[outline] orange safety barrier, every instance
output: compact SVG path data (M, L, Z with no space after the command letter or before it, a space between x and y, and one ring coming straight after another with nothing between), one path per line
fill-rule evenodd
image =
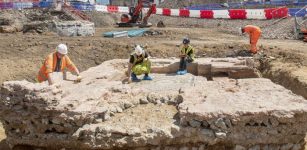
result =
M108 12L118 12L118 6L107 6Z
M162 14L166 16L170 16L171 14L171 10L166 8L163 8L163 13Z
M265 11L265 15L267 19L281 18L289 16L288 15L288 8L284 7L282 8L270 8L263 10Z
M245 9L229 9L231 10L227 10L229 11L229 15L231 19L246 19L247 17L247 13Z
M180 9L179 12L179 16L184 17L189 17L190 15L190 11L186 9Z
M201 18L212 19L213 17L213 11L211 10L201 10L200 12L200 16Z

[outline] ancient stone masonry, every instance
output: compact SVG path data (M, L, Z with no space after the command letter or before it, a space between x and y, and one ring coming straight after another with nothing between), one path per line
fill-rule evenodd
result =
M307 103L305 99L280 86L273 83L268 79L258 78L252 67L252 60L248 58L240 59L235 58L213 59L200 59L188 66L189 75L179 76L174 73L178 67L177 60L169 59L153 59L153 81L144 81L137 83L125 84L127 60L115 60L107 61L80 74L84 77L81 83L75 83L71 81L61 81L49 87L46 82L41 84L24 81L6 81L1 89L0 114L7 136L7 141L11 146L22 145L27 145L49 149L58 149L62 148L71 149L136 149L140 150L153 149L188 149L196 150L213 149L258 150L262 149L299 150L303 148L305 134L307 130ZM206 77L210 77L212 81L208 81ZM70 74L69 79L75 78Z

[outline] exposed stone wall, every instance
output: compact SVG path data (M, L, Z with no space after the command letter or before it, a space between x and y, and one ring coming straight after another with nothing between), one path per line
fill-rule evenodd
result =
M159 74L153 73L154 80L128 84L123 84L125 80L126 60L111 60L80 74L84 77L81 83L70 82L76 77L68 75L68 81L58 81L54 86L49 86L45 83L40 84L23 81L15 81L5 82L0 92L0 116L7 134L7 141L12 147L18 145L29 145L35 147L59 149L63 148L72 149L122 149L155 150L164 149L168 150L211 149L259 150L274 149L282 150L293 149L302 149L305 144L303 139L307 130L307 103L305 99L280 86L273 83L267 79L256 78L248 79L233 79L212 77L214 81L207 81L206 77L189 74L182 76L177 76L169 70L177 68L175 60L153 60L153 70L171 72L167 74ZM230 59L200 59L195 63L199 66L211 64L210 70L230 72L239 68L244 68L248 70L247 59ZM193 68L190 64L189 72Z

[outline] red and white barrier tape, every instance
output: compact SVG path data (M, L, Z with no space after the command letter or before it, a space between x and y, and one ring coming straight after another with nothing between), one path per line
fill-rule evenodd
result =
M159 15L169 16L190 17L198 18L213 19L217 19L221 18L226 19L265 19L282 18L288 16L288 8L284 7L285 8L277 8L255 9L240 9L218 10L195 10L179 9L157 8L156 10L156 14ZM129 7L112 6L96 5L95 6L95 10L97 11L113 13L114 12L124 13L128 13L129 11ZM144 11L148 10L145 7Z

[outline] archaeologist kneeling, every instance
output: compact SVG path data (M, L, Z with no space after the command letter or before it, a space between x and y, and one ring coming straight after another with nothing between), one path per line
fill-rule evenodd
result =
M245 33L249 34L250 40L250 53L256 54L258 52L257 45L258 39L260 38L262 30L261 32L261 29L257 26L252 25L248 25L244 27L241 27L239 32L242 34L246 34Z
M48 55L43 64L43 65L40 69L37 77L37 81L39 82L48 81L49 85L53 85L53 81L51 77L51 73L56 72L63 72L63 79L66 80L66 73L65 69L67 69L71 71L76 73L78 76L76 81L79 82L81 81L81 77L79 71L67 55L68 52L67 47L65 44L59 44L56 49L56 51Z
M190 40L188 38L184 38L183 41L183 47L181 49L180 55L180 59L179 70L177 71L177 75L183 75L187 73L187 63L189 63L193 62L195 58L194 57L194 49L190 44Z
M149 74L151 70L151 62L150 62L148 53L144 51L140 45L138 45L135 47L135 51L130 56L128 67L128 82L134 81L132 82L137 82L141 81L141 80L137 78L137 75L145 74L143 78L143 80L152 80L152 79L149 75ZM131 79L130 77L131 75Z

